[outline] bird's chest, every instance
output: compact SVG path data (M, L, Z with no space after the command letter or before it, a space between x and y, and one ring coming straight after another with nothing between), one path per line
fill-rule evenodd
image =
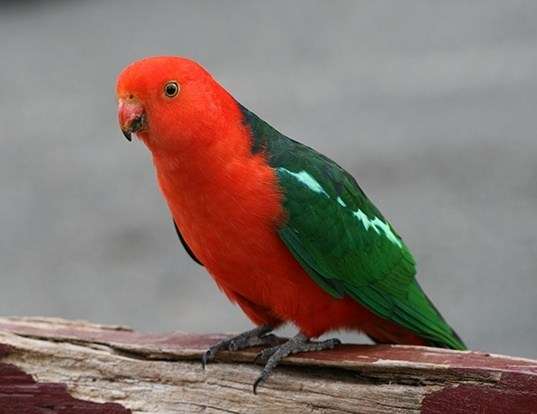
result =
M263 276L278 250L282 250L282 244L276 232L278 224L282 217L281 197L274 172L268 167L257 164L239 165L215 173L207 180L190 181L174 180L164 176L159 176L159 182L174 218L186 242L195 254L218 282L228 288L244 291L264 283Z

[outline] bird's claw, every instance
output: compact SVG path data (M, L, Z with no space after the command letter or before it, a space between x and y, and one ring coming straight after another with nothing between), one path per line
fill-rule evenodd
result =
M341 343L341 341L335 338L322 341L310 341L304 334L298 334L290 340L279 346L268 348L258 353L255 359L256 362L266 362L266 363L260 375L255 381L253 385L253 393L257 395L257 390L259 386L266 382L274 369L283 359L290 355L303 352L309 352L320 351L333 348Z
M210 348L202 355L201 363L202 361L202 368L205 370L207 363L215 359L216 354L218 351L217 346L214 346Z
M280 341L274 334L268 334L273 328L267 325L263 325L254 329L250 330L231 338L223 340L212 346L202 355L201 362L204 370L207 364L207 363L213 361L218 353L221 351L229 351L233 352L250 347L265 345L269 345L273 346Z
M233 352L250 347L266 345L270 346L257 354L255 358L255 362L263 362L265 365L260 375L255 381L253 385L253 391L256 395L258 387L267 381L276 366L285 358L290 355L303 352L307 352L320 351L333 348L341 343L338 339L331 339L320 341L310 341L308 337L303 334L299 334L283 343L281 338L269 333L273 328L267 325L258 327L231 338L223 340L209 348L202 356L201 361L204 370L207 364L216 358L217 353L224 350Z
M268 359L278 350L279 346L275 346L264 349L257 353L254 359L254 363L267 363Z

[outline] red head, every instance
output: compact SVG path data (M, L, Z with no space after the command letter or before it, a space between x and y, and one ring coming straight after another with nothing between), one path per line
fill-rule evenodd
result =
M168 56L146 58L135 62L125 68L118 77L116 91L119 102L118 115L120 126L125 136L130 140L131 134L136 133L148 146L153 151L178 151L194 143L206 145L215 139L215 131L223 132L230 109L234 104L233 98L198 64L185 58Z

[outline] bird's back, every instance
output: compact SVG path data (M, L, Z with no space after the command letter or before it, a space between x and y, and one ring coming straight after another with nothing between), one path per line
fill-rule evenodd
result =
M278 175L278 182L283 194L283 206L286 219L278 229L278 234L289 250L313 280L334 298L351 298L377 315L409 330L424 338L431 345L461 349L465 348L464 344L431 303L415 279L416 270L414 258L403 240L357 184L353 177L336 163L318 152L282 134L242 106L245 122L251 131L253 152L265 154L268 162Z

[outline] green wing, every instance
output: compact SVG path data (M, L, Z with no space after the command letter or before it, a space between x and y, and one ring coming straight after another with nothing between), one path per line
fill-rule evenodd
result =
M245 123L251 128L253 139L252 152L265 151L271 166L276 170L284 196L284 207L288 218L279 230L280 237L308 274L324 289L337 299L348 295L378 315L394 322L414 332L428 341L432 345L457 349L465 349L465 345L442 317L425 295L415 279L415 262L411 253L400 237L360 188L352 176L331 160L311 149L282 135L247 109L242 107Z

